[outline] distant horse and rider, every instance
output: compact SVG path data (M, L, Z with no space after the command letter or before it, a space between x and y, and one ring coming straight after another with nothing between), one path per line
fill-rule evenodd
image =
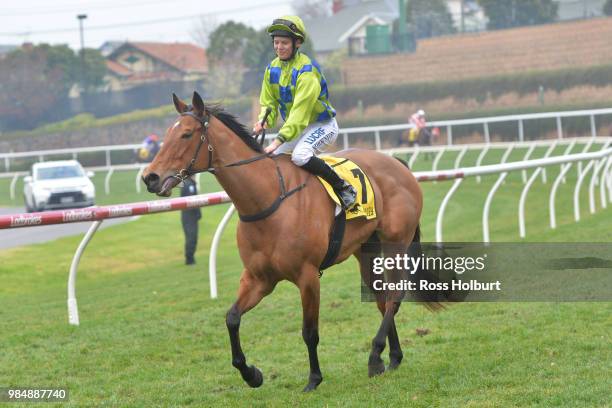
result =
M437 126L430 130L427 125L425 112L421 109L411 115L408 121L412 126L402 134L402 141L407 141L409 147L427 147L432 145L438 143L440 136L440 130ZM426 160L431 158L431 152L426 152L425 156Z

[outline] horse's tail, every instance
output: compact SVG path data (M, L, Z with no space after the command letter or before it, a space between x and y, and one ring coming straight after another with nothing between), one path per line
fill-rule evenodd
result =
M446 300L446 296L440 292L419 290L421 280L437 282L435 275L424 267L423 262L419 262L417 267L414 273L408 273L407 279L415 283L417 290L410 291L410 295L418 302L422 304L428 309L432 311L437 311L444 308L443 302ZM413 259L420 258L423 260L423 253L421 243L421 234L420 225L418 223L410 245L407 249L407 255ZM394 157L407 168L410 169L408 163L400 158Z
M409 164L404 160L398 157L393 156L396 158L394 159L396 159L403 164L403 165L409 169L410 169Z

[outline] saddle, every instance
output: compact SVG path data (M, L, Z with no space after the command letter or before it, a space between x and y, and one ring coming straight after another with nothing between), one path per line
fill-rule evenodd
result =
M361 170L357 164L345 158L329 156L319 156L323 160L333 168L337 173L341 177L353 186L357 192L357 198L356 203L352 208L345 212L342 208L339 200L332 187L323 178L317 177L336 206L334 222L330 231L328 249L323 261L319 268L319 276L321 277L324 270L333 265L340 251L344 235L346 221L358 217L366 217L366 219L375 219L376 215L374 191L366 174Z
M376 219L376 214L374 192L368 177L355 162L345 158L330 156L318 156L335 170L338 175L354 187L357 192L356 204L346 212L346 219L348 220L359 217L366 217L366 219ZM340 202L332 187L322 177L317 177L327 192L330 198L336 203L337 207L340 207ZM338 214L338 208L335 213Z

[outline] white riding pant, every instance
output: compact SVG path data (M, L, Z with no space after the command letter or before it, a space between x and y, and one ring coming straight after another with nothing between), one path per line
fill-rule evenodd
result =
M291 141L283 143L274 153L275 155L282 154L287 154L291 153L291 161L298 166L302 166L308 162L312 156L325 151L329 145L333 144L337 138L339 131L336 119L333 118L324 122L316 122L311 124L304 130L300 136Z

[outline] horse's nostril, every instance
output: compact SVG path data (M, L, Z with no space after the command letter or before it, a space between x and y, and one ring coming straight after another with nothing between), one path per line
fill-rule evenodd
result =
M144 177L143 176L143 181L146 185L147 189L150 193L157 193L160 187L160 178L157 174L153 173L149 173L149 174Z
M153 173L149 173L148 175L144 177L144 181L147 186L157 183L159 181L159 177L157 174Z

